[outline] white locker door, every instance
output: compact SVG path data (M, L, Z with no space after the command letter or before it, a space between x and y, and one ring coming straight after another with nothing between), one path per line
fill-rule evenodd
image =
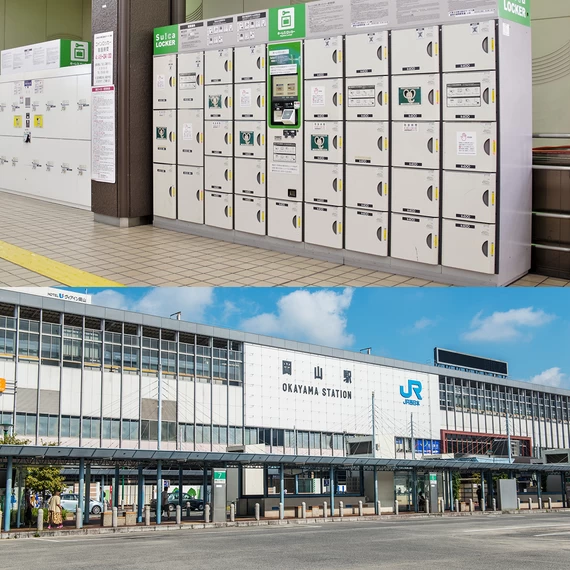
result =
M256 83L252 84L237 84L234 86L235 90L234 102L235 112L235 120L266 120L266 90L265 83Z
M154 189L153 212L155 216L172 219L176 219L177 214L176 183L176 167L171 165L154 164Z
M266 197L266 160L254 160L242 158L236 158L234 162L235 193L252 196Z
M336 36L327 38L311 39L305 40L304 49L304 75L305 79L323 78L343 78L343 36Z
M302 242L302 203L268 199L268 236L298 242Z
M393 153L393 166L435 169L439 169L440 165L439 138L440 134L439 127L439 123L425 122L410 123L394 122L392 131Z
M443 121L474 121L491 122L497 119L496 99L496 72L464 72L462 73L452 73L444 74L443 102Z
M75 130L73 138L83 140L91 140L91 75L82 75L77 77L77 98L75 108ZM38 108L35 114L43 115L43 111ZM44 131L41 127L40 131ZM34 120L32 124L34 127Z
M13 125L13 119L11 102L13 93L13 83L0 83L0 136L8 135L12 131ZM45 109L45 106L42 110L42 113Z
M215 157L205 156L205 189L216 192L233 193L233 161L231 158L221 157Z
M475 173L451 171L443 171L443 186L445 193L443 201L443 217L456 220L460 219L491 224L496 224L496 174L484 173Z
M220 84L229 84L233 83L233 56L231 47L226 49L207 51L205 53L205 85Z
M186 166L178 166L178 219L199 224L204 224L204 168L200 167Z
M339 122L305 122L305 160L309 161L329 163L342 164L343 160L343 123Z
M177 105L176 90L177 64L177 57L174 53L169 55L157 56L153 59L154 76L153 91L153 109L176 109Z
M50 96L46 103L44 118L43 117L44 127L41 129L34 129L39 136L67 139L73 139L77 138L76 123L77 116L76 111L72 104L77 92L78 78L73 76L50 78L44 80L44 87L46 91ZM32 109L26 107L26 97L23 103L15 114L23 116L23 122L22 127L25 128L26 113L30 113L30 118L32 118ZM38 115L43 113L38 108ZM175 101L173 109L175 108Z
M207 155L231 157L233 154L233 138L232 131L233 125L232 121L205 121L205 154Z
M247 83L264 82L266 73L266 44L255 45L235 48L234 52L235 72L234 70L235 83Z
M439 220L434 218L420 217L391 213L391 256L395 258L427 264L438 265Z
M392 120L397 121L403 121L420 119L426 121L440 121L440 75L428 74L426 75L416 75L394 76L392 79Z
M198 53L182 54L178 54L178 109L203 109L204 101L204 52L196 52Z
M392 75L407 74L430 73L439 73L439 30L438 26L433 26L429 27L393 31L391 34L392 43L391 48L391 67Z
M304 109L306 121L320 120L343 121L343 83L342 79L327 79L325 80L305 81L305 102Z
M305 166L305 203L316 203L335 206L343 206L343 166L332 164L320 164L307 162Z
M392 168L392 211L394 212L432 217L439 217L439 200L440 190L439 170L410 169L406 168Z
M463 69L476 70L494 70L496 66L495 41L495 21L474 22L446 25L442 26L442 66L444 72L459 71Z
M202 110L196 110L187 109L178 111L178 132L180 135L178 138L178 164L196 166L203 166L204 148L204 119Z
M235 196L235 220L234 224L235 230L258 235L266 235L266 199L257 197Z
M177 113L173 110L161 110L153 112L154 125L153 128L153 139L154 143L153 150L153 162L165 164L176 164L176 119Z
M358 165L346 165L346 201L345 205L352 208L385 211L389 210L389 167L364 166Z
M345 97L346 105L346 121L389 121L389 77L371 77L364 80L358 78L348 78L346 81L346 93Z
M233 194L221 193L205 191L205 224L211 226L217 227L230 230L233 229Z
M266 155L266 123L263 121L240 121L235 123L235 157L265 159Z
M381 32L377 32L345 36L345 73L346 77L380 76L389 74L388 41L388 32L385 31Z
M443 168L447 170L458 170L492 172L496 172L497 132L497 123L454 123L446 122L444 126L444 133L443 137L444 149Z
M233 89L231 85L207 85L205 88L205 93L206 111L205 115L206 119L221 120L231 120L233 117Z
M385 122L346 122L346 163L379 166L389 166L389 123Z
M345 249L356 252L387 257L388 253L388 224L389 214L386 212L375 212L371 211L346 208L345 213Z
M442 231L442 266L456 268L480 273L495 274L495 251L496 229L494 225L464 222L460 222L453 220L443 220Z
M343 245L343 207L322 206L305 203L305 242L316 245L338 249L342 249Z

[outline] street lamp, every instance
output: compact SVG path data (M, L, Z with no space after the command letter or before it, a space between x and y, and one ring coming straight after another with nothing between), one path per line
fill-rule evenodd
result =
M170 318L175 317L176 317L176 320L181 320L181 311L177 312L176 312L170 315Z
M366 348L360 349L359 353L364 353L366 350L366 354L370 355L371 353L372 347L368 347Z
M2 423L1 425L0 423L0 428L2 429L4 437L5 438L9 435L10 435L11 428L13 428L13 424L9 423Z

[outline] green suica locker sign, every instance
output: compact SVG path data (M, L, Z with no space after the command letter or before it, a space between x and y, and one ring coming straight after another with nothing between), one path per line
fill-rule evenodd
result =
M304 38L306 34L306 8L305 4L297 4L280 8L270 8L269 13L269 41L275 41L286 40L300 38Z
M531 23L530 14L530 8L531 0L499 0L499 13L500 17L529 27Z
M154 55L161 55L173 53L178 53L178 33L179 29L178 25L165 26L167 27L157 28L154 31Z

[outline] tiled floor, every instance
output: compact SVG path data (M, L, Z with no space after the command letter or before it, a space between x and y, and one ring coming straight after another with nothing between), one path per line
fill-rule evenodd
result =
M124 229L93 222L93 213L0 192L0 240L127 286L314 286L447 287L438 283L362 269L193 236L146 226ZM57 283L21 267L0 259L0 286L49 286ZM515 284L522 286L570 286L570 282L533 275L529 275Z

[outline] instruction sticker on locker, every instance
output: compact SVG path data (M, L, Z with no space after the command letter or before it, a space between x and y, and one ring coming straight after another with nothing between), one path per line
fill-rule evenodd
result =
M271 167L270 169L272 173L277 174L285 174L298 175L300 171L298 164L289 164L281 162L271 163Z
M179 90L195 90L197 87L198 77L196 73L184 73L179 75Z
M296 163L296 143L283 143L279 142L273 144L273 161L280 163Z
M183 126L183 140L185 141L189 141L193 140L193 127L192 123L184 123Z
M348 88L348 107L374 107L376 103L376 90L374 85L362 85L360 86L352 86Z
M419 123L403 123L403 131L406 132L419 132Z
M325 107L325 86L316 86L312 88L311 97L311 103L313 107Z
M243 88L244 89L240 89L240 105L242 108L246 108L251 107L252 103L252 91L251 89Z
M164 75L157 75L156 78L156 86L157 90L164 90L166 86L166 79Z
M476 132L457 132L457 156L477 156L477 137Z
M448 84L447 89L447 106L451 108L460 107L481 107L481 83L459 83L455 84Z

